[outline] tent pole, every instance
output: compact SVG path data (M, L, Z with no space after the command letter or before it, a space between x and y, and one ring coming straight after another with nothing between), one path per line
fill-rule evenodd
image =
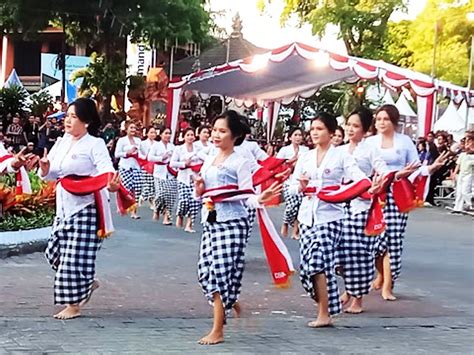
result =
M465 125L465 131L467 131L469 127L469 105L471 100L470 99L470 93L472 81L472 69L473 65L474 49L474 35L471 35L471 46L470 55L468 77L468 86L467 84L468 91L466 100L466 104Z

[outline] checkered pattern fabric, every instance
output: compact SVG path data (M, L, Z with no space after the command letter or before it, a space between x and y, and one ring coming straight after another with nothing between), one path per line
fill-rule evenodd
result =
M296 195L289 193L289 187L286 182L283 187L283 196L286 204L285 207L283 219L283 223L290 225L293 225L296 220L302 200L303 196L301 193Z
M351 296L360 297L369 293L371 281L375 278L375 261L374 250L376 241L376 237L370 237L365 235L364 231L369 211L365 211L354 215L348 211L350 215L343 222L343 234L336 251L336 264L341 267L342 273L341 275L344 280L345 289Z
M313 282L313 276L324 272L327 279L327 287L329 306L329 312L332 316L341 312L341 306L337 280L335 273L335 249L338 244L342 234L342 221L338 220L332 222L311 226L300 224L300 279L304 288L312 298L315 298L315 292Z
M391 191L387 197L387 202L383 211L387 226L385 232L376 238L377 239L375 249L377 256L380 256L387 252L389 253L391 267L392 279L394 282L400 276L401 270L401 261L403 249L403 244L406 227L407 226L408 214L399 212L394 200Z
M213 294L217 292L219 293L226 311L230 310L239 297L245 262L245 251L249 230L249 225L246 218L241 218L224 222L204 223L198 265L198 280L203 292L211 305L213 304Z
M161 179L155 178L155 189L156 193L155 198L155 212L162 213L166 210L170 219L175 206L176 200L178 187L176 178L173 177L168 179Z
M122 183L127 190L137 199L140 197L143 185L143 175L141 169L123 169L119 169L119 173Z
M49 263L56 272L54 284L54 304L76 304L85 299L91 291L92 286L95 274L95 264L97 253L101 246L101 241L97 236L97 213L95 205L89 205L77 213L63 220L56 218L53 225L52 230L45 253L46 258Z
M187 185L181 182L178 182L178 200L177 215L184 217L190 217L194 225L196 217L199 212L201 207L201 203L194 198L194 190L192 185Z
M248 207L246 207L248 215L247 218L249 226L248 239L251 235L253 230L253 228L256 218L256 210L257 209L246 206Z
M156 194L155 191L155 183L153 175L148 173L149 172L142 171L142 176L143 184L141 194L141 198L146 201L150 200L154 198Z

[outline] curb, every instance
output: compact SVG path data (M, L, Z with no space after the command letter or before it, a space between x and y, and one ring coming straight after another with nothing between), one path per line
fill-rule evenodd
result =
M4 232L0 233L0 259L4 259L8 257L33 253L38 252L43 252L46 248L48 239L51 232L51 226L42 228L19 231Z
M0 259L3 259L14 256L29 254L37 252L43 252L46 248L47 244L47 240L41 240L25 243L9 245L0 245Z

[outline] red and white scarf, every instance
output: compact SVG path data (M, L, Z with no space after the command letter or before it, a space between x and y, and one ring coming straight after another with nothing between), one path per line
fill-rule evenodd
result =
M111 235L114 230L110 205L108 201L108 193L105 189L115 173L111 173L111 172L92 177L88 176L76 176L72 175L61 178L58 182L67 191L72 194L81 196L82 195L94 194L95 202L97 210L99 223L98 224L97 236L102 239ZM119 189L116 194L117 198L117 204L120 214L125 214L135 206L136 204L135 198L126 190L124 186L120 183Z
M275 286L280 287L289 287L289 276L295 271L292 263L291 257L286 246L281 239L272 222L265 208L263 206L257 209L257 214L263 246ZM239 190L237 185L228 185L220 187L206 190L202 196L204 205L210 210L213 210L215 203L244 200L256 194L252 189L244 190Z
M31 185L28 174L25 168L26 167L20 167L16 173L16 194L18 195L27 194L31 194L32 192ZM2 163L3 163L7 164L8 160L15 158L13 156L8 154L1 157L0 158L0 167ZM0 174L2 171L1 170L0 168ZM4 169L6 170L6 166Z

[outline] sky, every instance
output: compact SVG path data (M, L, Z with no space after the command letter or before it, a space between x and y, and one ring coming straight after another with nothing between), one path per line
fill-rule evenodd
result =
M280 15L284 7L284 0L272 0L272 4L268 6L262 15L257 8L257 0L241 0L237 1L221 0L210 0L211 9L217 11L222 11L226 14L216 21L218 25L227 29L227 33L231 33L232 19L236 12L239 12L243 25L243 37L261 48L276 48L285 44L297 41L321 47L333 52L344 54L346 52L344 44L341 40L337 40L337 27L328 28L328 34L319 41L316 37L311 34L311 25L298 26L298 21L296 17L291 18L285 28L281 28L280 19ZM398 21L402 19L414 19L423 9L427 0L409 0L408 5L408 13L396 13L392 16L394 21Z

